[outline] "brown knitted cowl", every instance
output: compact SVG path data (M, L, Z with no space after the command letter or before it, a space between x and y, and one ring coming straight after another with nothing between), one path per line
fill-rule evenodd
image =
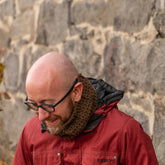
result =
M92 86L88 79L79 74L78 79L79 82L82 82L83 86L83 90L82 94L81 99L80 101L75 103L71 116L69 119L56 134L56 135L61 137L68 138L72 139L77 136L83 131L87 124L94 111L96 110L97 104L97 95L95 90Z

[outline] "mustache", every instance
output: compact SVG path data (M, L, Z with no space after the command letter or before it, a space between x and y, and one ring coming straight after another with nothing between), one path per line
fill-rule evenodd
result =
M44 121L42 122L47 122L45 121L49 122L52 122L58 119L62 120L61 119L61 116L56 115L51 117L50 117Z

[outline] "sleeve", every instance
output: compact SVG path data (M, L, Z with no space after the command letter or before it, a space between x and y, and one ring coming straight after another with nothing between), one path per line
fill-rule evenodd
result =
M129 119L125 125L124 125L121 137L121 164L124 165L158 165L158 163L153 146L150 138L143 130L141 126L135 119L131 118L132 119Z
M29 139L25 136L25 128L24 128L21 134L17 147L15 154L14 161L13 160L13 165L32 165L32 157L31 153L28 148L31 148L29 147L28 146L28 140L25 139Z

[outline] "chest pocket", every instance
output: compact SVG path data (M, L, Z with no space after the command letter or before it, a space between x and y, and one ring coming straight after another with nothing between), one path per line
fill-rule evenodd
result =
M62 165L62 157L61 153L59 153L48 151L50 152L33 152L33 164L36 165L54 165L52 164L58 165Z
M118 155L113 153L96 152L95 152L91 152L87 153L84 153L82 157L82 164L85 165L94 165L92 164L97 165L118 165Z

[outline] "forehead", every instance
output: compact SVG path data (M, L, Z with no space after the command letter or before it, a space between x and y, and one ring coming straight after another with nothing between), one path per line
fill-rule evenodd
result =
M26 90L29 97L30 98L37 98L37 100L42 99L46 99L55 97L55 98L59 96L60 94L61 96L64 90L65 92L65 84L63 76L56 70L54 64L53 67L50 63L50 65L45 65L45 63L41 63L41 64L38 63L33 66L32 67L28 73L26 81Z
M26 88L27 94L29 98L34 100L37 101L51 99L59 100L57 99L62 95L63 95L64 88L61 83L55 80L49 79L49 81L46 81L46 79L42 80L42 79L38 81L30 81L26 84Z

